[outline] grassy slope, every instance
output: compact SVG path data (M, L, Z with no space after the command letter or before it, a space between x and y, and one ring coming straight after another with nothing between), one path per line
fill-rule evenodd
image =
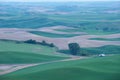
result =
M10 41L0 41L0 53L2 50L2 52L6 51L5 52L13 51L11 52L20 52L29 53L33 53L45 55L58 56L66 56L62 54L55 54L56 52L55 48L53 48L45 46L31 44L19 43L14 42Z
M45 46L37 45L29 44L21 43L17 43L10 41L0 41L0 63L2 64L7 63L12 64L27 63L36 63L45 61L49 61L63 59L65 58L64 54L55 54L56 52L57 51L53 48L52 48Z
M37 63L41 62L50 61L64 59L63 57L52 56L37 54L32 53L18 52L12 52L8 51L10 52L0 52L0 64L18 64L23 63L21 64L26 63L24 64L31 63Z
M15 79L20 80L69 80L67 79L72 80L118 80L120 79L119 74L120 76L120 67L119 69L120 65L119 59L120 61L120 55L116 55L112 56L106 57L90 58L81 60L69 61L65 62L61 62L49 64L41 65L25 69L14 72L3 76L0 76L0 80L17 80Z

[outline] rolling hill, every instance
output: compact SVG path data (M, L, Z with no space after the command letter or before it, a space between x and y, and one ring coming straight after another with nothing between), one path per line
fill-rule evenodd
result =
M25 69L24 69L8 74L1 76L0 77L1 80L17 80L15 79L20 80L34 80L32 79L37 80L65 80L69 78L69 80L81 80L79 79L86 80L102 80L100 79L105 80L118 80L120 79L119 74L120 76L120 67L119 69L120 65L119 59L120 61L120 55L115 55L111 56L103 57L94 58L96 57L81 60L77 60L71 61L60 62L48 64L35 66L36 67L32 67Z
M21 43L17 43L13 41L0 41L0 64L23 64L32 63L36 63L50 61L56 60L65 59L65 55L67 59L67 55L63 54L57 54L56 50L57 49L46 46L39 45L29 44Z

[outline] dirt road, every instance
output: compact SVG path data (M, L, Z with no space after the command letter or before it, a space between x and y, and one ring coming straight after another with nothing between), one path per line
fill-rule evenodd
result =
M8 74L9 73L22 69L35 66L39 65L52 63L61 62L68 61L77 60L85 58L86 57L78 57L77 56L67 59L59 60L47 62L38 63L34 64L11 64L13 65L7 64L0 64L0 70L2 68L3 70L1 71L0 71L0 75ZM6 68L3 69L4 66L5 68L7 66L7 68Z

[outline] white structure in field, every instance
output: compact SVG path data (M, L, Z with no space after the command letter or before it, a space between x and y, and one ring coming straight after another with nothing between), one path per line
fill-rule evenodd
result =
M107 55L104 54L99 54L99 57L103 57Z

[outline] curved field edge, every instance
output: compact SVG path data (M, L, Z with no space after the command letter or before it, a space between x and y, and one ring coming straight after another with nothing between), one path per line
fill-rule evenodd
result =
M67 38L77 36L81 35L79 34L60 34L47 32L39 31L30 31L28 32L36 35L38 35L47 37L54 38Z
M91 38L88 40L94 40L107 41L120 41L120 38Z
M97 58L95 57L79 60L71 61L59 62L48 64L40 65L24 69L16 71L16 72L11 73L1 76L0 75L0 80L17 80L15 79L20 80L67 80L65 79L73 80L80 80L78 79L85 80L101 80L99 79L106 80L118 80L120 79L119 74L120 76L120 67L119 69L120 65L119 59L120 61L120 55L112 55L114 56L100 57Z
M22 42L18 43L14 41L4 41L0 40L0 52L5 52L3 51L8 52L16 52L27 53L31 53L44 55L53 56L63 57L67 57L67 55L63 54L57 54L56 50L57 49L46 46L39 45L35 44L31 44L23 43Z
M22 43L17 43L14 41L0 41L0 64L25 64L38 63L42 62L58 60L64 59L66 58L64 57L68 58L67 54L66 56L63 55L65 54L57 54L56 49L54 48L49 47L40 45L30 44L23 43L21 42Z

